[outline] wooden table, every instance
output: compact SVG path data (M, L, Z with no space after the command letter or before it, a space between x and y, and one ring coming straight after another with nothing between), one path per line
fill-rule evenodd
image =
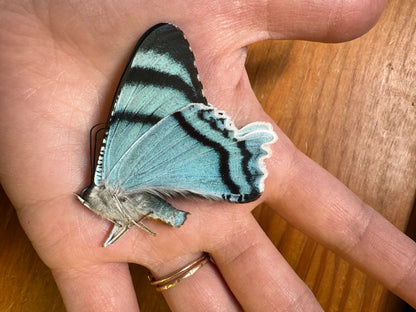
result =
M416 230L416 212L411 213L414 206L416 183L416 4L414 0L393 0L388 3L383 16L377 26L362 38L343 44L327 44L293 41L268 41L251 46L248 53L247 68L254 90L267 112L302 151L337 177L365 201L382 214L396 226L415 238ZM405 304L382 286L327 249L302 234L264 206L256 209L254 213L275 245L301 277L314 292L325 311L405 311ZM65 311L64 307L51 273L37 256L19 224L15 212L4 194L0 192L1 217L0 222L0 311ZM146 270L133 264L131 268L142 311L170 311L161 295L148 285Z

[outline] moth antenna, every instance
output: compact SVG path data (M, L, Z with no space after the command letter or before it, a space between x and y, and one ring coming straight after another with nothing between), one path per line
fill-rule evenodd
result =
M106 129L105 123L99 123L95 125L90 129L90 158L91 182L93 181L96 166L97 153L98 137L99 133Z

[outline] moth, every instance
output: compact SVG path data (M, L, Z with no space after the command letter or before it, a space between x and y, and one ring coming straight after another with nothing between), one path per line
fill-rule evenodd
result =
M142 221L148 218L160 220L174 227L179 227L185 223L188 213L174 207L165 200L175 196L196 196L210 200L243 203L254 201L262 194L267 173L263 160L271 155L270 145L276 141L277 137L270 124L265 122L253 122L238 130L227 114L207 103L198 74L193 53L182 31L173 24L158 24L147 31L138 42L120 80L115 96L92 180L77 196L80 202L95 213L113 223L113 227L103 246L112 244L134 225L149 233L154 234Z

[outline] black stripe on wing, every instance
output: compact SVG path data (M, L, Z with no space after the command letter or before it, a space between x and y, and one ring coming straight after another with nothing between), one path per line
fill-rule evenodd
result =
M216 142L211 140L197 130L190 124L186 120L183 115L180 111L173 113L173 116L184 131L190 136L202 144L209 147L213 148L218 154L220 159L219 164L220 168L219 169L223 182L227 187L231 193L237 194L240 192L240 188L232 179L230 173L229 163L230 155L228 151L220 144Z
M197 96L192 103L200 103L207 104L207 100L203 94L203 87L198 75L197 69L195 65L195 58L189 44L182 31L174 25L170 24L160 24L153 27L150 32L144 39L139 48L143 51L149 51L151 50L161 55L163 54L167 54L176 62L186 68L190 75L193 88L196 92Z
M230 166L230 160L231 156L229 151L219 143L214 141L202 134L189 123L180 111L173 113L173 116L181 127L188 135L202 144L213 149L218 154L219 160L219 171L223 182L229 190L231 194L223 194L222 198L227 201L236 202L248 202L253 201L262 196L255 184L255 179L251 174L248 167L249 160L253 156L246 147L245 142L243 141L238 142L237 145L243 158L241 164L243 173L247 182L251 187L251 192L248 194L240 194L240 186L232 180ZM214 130L221 133L224 137L229 138L230 129L221 129L217 127L214 127L214 124L205 119L200 113L197 118L209 123ZM237 193L240 196L236 197Z
M188 84L178 75L173 75L163 72L148 68L134 67L129 70L126 74L126 78L125 83L132 85L139 84L155 86L160 87L170 88L182 92L186 97L189 101L189 103L201 103L200 91L196 89Z
M128 112L127 111L123 112L118 111L113 114L110 121L110 125L121 121L126 121L130 123L134 123L149 124L153 125L160 121L163 118L153 114L149 115L143 114L138 113Z
M184 94L189 103L200 103L202 98L205 102L202 104L207 104L205 97L201 98L201 92L191 87L178 75L173 75L147 68L133 67L126 73L125 84L131 85L140 84L145 85L150 87L153 86L176 90ZM126 111L115 111L111 117L110 124L120 121L126 121L136 123L155 124L163 118L163 117L152 114L148 115Z

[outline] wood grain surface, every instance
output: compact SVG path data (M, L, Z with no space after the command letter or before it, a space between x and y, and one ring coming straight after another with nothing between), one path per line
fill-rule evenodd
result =
M401 230L416 237L416 213L412 213L415 201L416 179L416 4L414 0L391 0L388 4L380 21L374 29L364 36L351 42L339 44L326 44L295 41L268 41L251 46L248 53L247 68L254 89L264 108L282 129L293 141L297 147L343 182L367 203L371 205ZM275 245L300 276L314 292L325 311L412 311L404 303L379 284L330 251L299 232L265 206L260 206L253 212ZM0 191L0 311L65 311L60 295L49 269L44 265L34 251L19 224L15 213L5 194ZM148 283L145 268L131 264L131 269L142 312L170 311L162 297Z

